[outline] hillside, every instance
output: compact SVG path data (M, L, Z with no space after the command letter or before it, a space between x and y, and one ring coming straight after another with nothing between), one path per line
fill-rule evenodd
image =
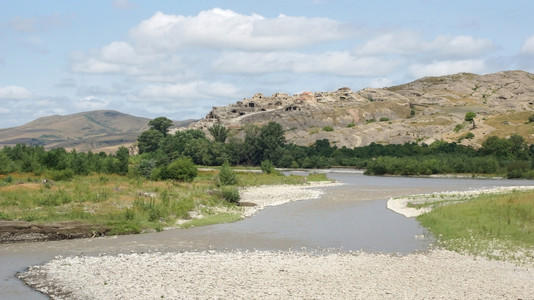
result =
M215 108L204 118L190 127L206 130L213 124L219 122L239 133L246 124L262 125L272 121L280 123L286 131L286 140L301 145L309 145L320 139L329 139L332 144L349 147L364 146L373 142L386 144L390 143L423 142L429 144L436 140L456 142L477 147L490 135L505 137L515 133L520 134L530 143L534 143L534 126L528 123L528 117L534 113L534 75L523 71L508 71L484 75L464 73L439 77L427 77L402 85L379 89L368 88L355 92L348 88L342 88L332 92L306 92L291 96L284 93L277 93L268 97L259 94L227 106ZM464 120L466 112L476 112L475 122L476 128L472 130L472 125ZM470 139L463 138L470 132L475 136Z
M151 119L138 117L114 111L103 110L101 111L91 111L62 116L57 115L53 116L43 117L21 126L17 127L0 130L0 145L13 145L18 144L42 145L47 149L61 147L68 149L76 148L78 151L109 152L115 152L120 145L129 146L136 142L137 137L140 133L148 128L148 123ZM176 126L182 125L187 123L176 122Z

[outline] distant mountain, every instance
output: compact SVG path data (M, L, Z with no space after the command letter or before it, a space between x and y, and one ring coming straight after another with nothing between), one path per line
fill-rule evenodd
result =
M383 144L414 142L430 144L437 140L456 142L477 147L490 135L505 137L515 134L521 135L530 143L534 143L534 123L529 123L529 117L534 114L534 74L522 71L506 71L485 75L465 73L436 77L427 77L402 85L385 88L366 88L356 92L347 87L330 92L306 92L294 95L279 93L269 96L258 94L230 105L221 107L216 107L203 119L190 127L206 130L214 124L219 123L234 130L238 135L243 135L243 127L248 124L263 125L273 121L281 124L286 133L287 140L299 145L312 145L316 140L328 139L332 145L352 147L364 146L374 142ZM475 129L465 118L467 112L475 112Z
M47 149L61 147L67 149L77 149L77 151L110 152L115 152L119 146L131 146L136 140L140 133L148 129L148 123L151 119L134 116L115 111L105 110L84 112L63 116L58 115L43 117L21 126L7 129L0 129L0 146L5 145L25 144L32 145L42 145ZM175 122L174 127L186 126L192 121Z

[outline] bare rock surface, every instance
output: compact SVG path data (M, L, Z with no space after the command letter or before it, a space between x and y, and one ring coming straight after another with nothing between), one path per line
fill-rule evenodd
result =
M477 147L489 134L504 137L516 132L530 142L534 142L534 136L529 134L532 124L525 124L534 107L534 74L521 71L507 71L484 75L464 73L438 77L426 77L407 84L380 89L368 88L358 91L353 91L347 86L331 92L308 92L292 95L277 93L271 96L259 94L227 106L216 107L203 119L189 127L206 130L215 123L220 123L243 135L241 130L246 124L264 125L271 121L280 123L285 130L287 140L299 145L309 145L320 139L329 139L331 144L350 147L365 146L371 143L393 143L420 142L431 143L437 140L455 142L471 131L476 137L469 140L463 139L461 143ZM464 119L465 113L470 111L475 112L477 128L472 129ZM322 131L325 126L334 127L333 131ZM457 125L464 126L459 130L454 130Z

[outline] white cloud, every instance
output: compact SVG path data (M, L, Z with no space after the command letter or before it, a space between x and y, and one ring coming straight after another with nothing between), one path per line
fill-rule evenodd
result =
M198 100L214 98L235 98L238 92L236 87L230 84L217 82L213 83L201 81L196 81L196 82L156 85L149 85L142 89L139 94L138 102L168 101L181 100Z
M402 62L397 59L383 59L375 57L357 57L352 55L347 51L334 51L322 53L311 54L292 52L268 52L270 53L256 52L251 53L243 52L229 52L225 53L214 62L214 68L219 71L230 73L246 73L258 74L276 72L313 73L323 73L347 76L378 76L387 74L396 68Z
M462 35L456 36L444 35L440 35L430 42L424 41L420 35L414 32L408 31L392 32L381 35L366 42L363 46L356 48L355 53L361 55L377 55L388 54L411 55L418 55L425 54L430 56L453 57L458 57L465 58L478 56L495 48L494 44L491 40Z
M425 65L421 64L414 64L409 66L408 72L412 77L419 78L427 76L439 76L453 74L461 72L481 73L485 71L486 67L484 60L479 59L477 60L469 60L447 61L437 61L430 64Z
M88 54L81 52L73 52L70 57L71 61L71 71L80 73L97 74L114 74L137 75L150 75L159 74L167 72L176 72L182 65L180 58L163 53L159 54L147 53L142 53L126 42L117 41L104 46L98 50L92 51Z
M30 98L32 95L32 93L26 89L22 87L16 86L7 86L3 87L0 87L0 100L22 100Z
M430 43L426 44L424 48L426 51L438 54L444 56L467 57L472 57L480 55L493 49L494 45L492 41L488 39L476 39L470 36L463 36L465 35L456 36L440 35Z
M287 49L329 41L337 40L354 35L354 31L349 29L344 25L334 20L323 18L291 17L282 15L276 18L269 19L257 14L247 15L239 14L231 10L215 9L203 11L196 16L168 15L158 11L149 19L144 21L130 31L130 35L139 45L149 48L176 50L191 46L197 46L213 48L228 48L252 50L262 50Z
M376 88L381 88L391 86L393 83L391 79L383 77L378 78L372 79L370 83L369 82L369 87Z
M110 101L92 96L88 96L79 100L74 104L76 108L83 109L87 109L92 110L103 109L107 107Z
M523 45L523 46L520 53L526 55L534 55L534 36L530 36L532 37L527 38Z
M401 32L393 32L384 34L372 39L365 43L362 47L358 47L355 52L356 54L361 55L397 54L411 54L417 51L420 51L420 36L414 32L405 31Z

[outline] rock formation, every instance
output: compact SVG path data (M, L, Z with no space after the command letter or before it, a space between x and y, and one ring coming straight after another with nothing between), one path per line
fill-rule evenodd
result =
M320 139L329 139L332 145L352 147L363 146L373 143L394 143L417 142L429 144L436 140L441 140L478 146L488 135L508 136L514 133L521 134L528 142L534 142L534 129L532 124L527 124L528 116L534 113L534 74L521 71L508 71L484 75L462 73L439 77L426 77L407 84L380 89L368 88L355 92L348 87L344 87L332 92L305 92L291 96L285 93L277 93L271 96L259 94L224 107L216 107L203 119L190 127L206 130L215 123L220 123L238 133L247 124L263 125L271 121L280 123L286 131L288 141L301 145L309 145ZM476 112L477 129L472 130L464 119L466 112ZM470 131L475 137L469 140L462 138ZM333 131L322 130L326 126L333 127Z

